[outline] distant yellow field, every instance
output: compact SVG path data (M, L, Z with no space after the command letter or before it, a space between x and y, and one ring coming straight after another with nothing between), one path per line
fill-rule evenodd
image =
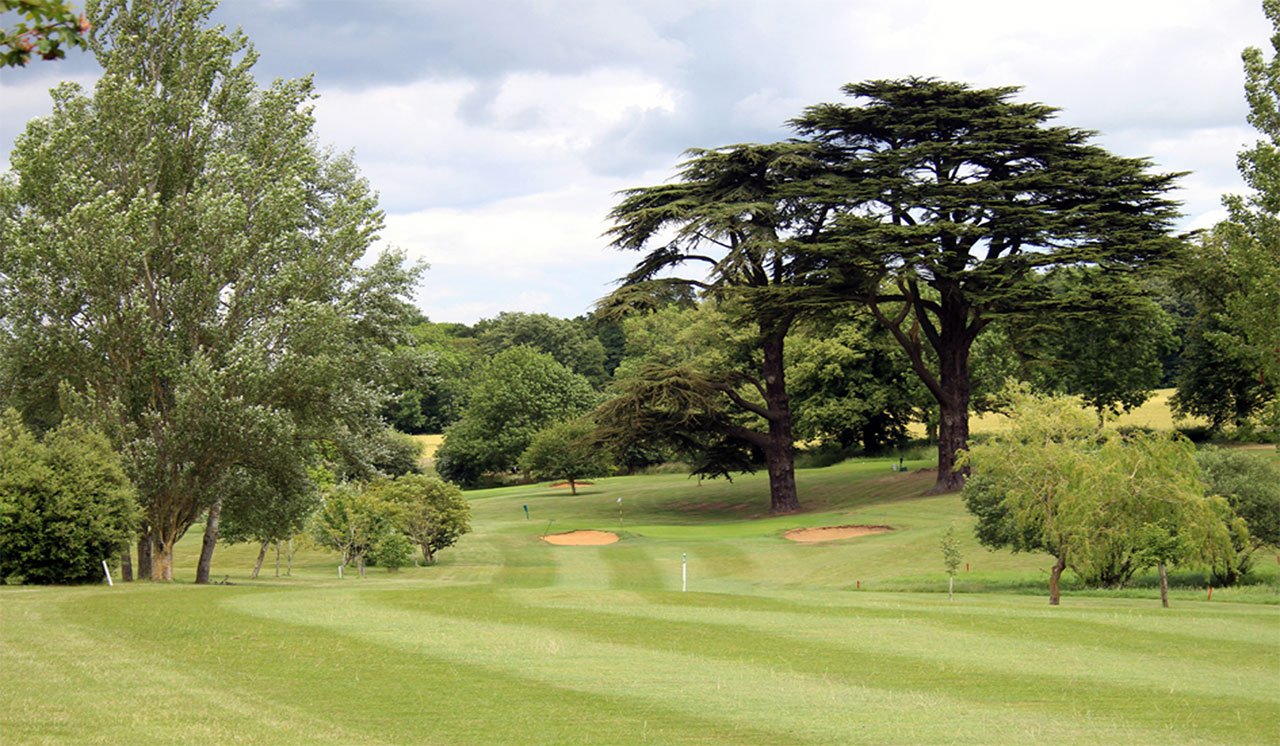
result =
M1185 427L1209 424L1205 420L1194 418L1180 419L1176 423L1168 401L1176 389L1169 388L1156 390L1151 398L1140 407L1117 418L1111 424L1122 426L1140 426L1160 430L1171 430L1177 427ZM997 414L973 415L970 420L970 433L997 432L1007 427L1007 417ZM912 424L911 432L914 437L923 437L925 433L924 425Z
M420 457L422 461L427 462L434 458L435 452L442 443L444 436L441 434L425 434L423 435L413 435L409 436L418 444L421 450Z

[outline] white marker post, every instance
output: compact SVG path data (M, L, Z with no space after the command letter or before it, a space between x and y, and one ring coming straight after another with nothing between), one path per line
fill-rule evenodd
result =
M337 566L339 579L343 579L343 567L341 564Z
M109 587L113 587L113 584L110 572L105 560L106 559L102 560L102 565Z
M687 553L682 553L682 592L687 591Z

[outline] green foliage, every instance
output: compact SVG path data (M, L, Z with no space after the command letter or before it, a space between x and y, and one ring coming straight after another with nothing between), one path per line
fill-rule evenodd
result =
M259 89L249 71L257 58L241 33L206 26L214 3L105 0L95 6L95 51L105 71L90 95L72 83L55 89L52 115L30 122L11 156L12 172L0 184L0 271L4 319L0 390L31 422L54 423L65 406L99 427L121 451L146 511L144 527L154 544L153 578L169 578L172 546L216 499L233 469L266 469L310 458L314 441L363 441L379 429L380 381L388 376L387 350L396 347L412 308L405 301L418 274L393 253L364 268L357 266L382 223L375 197L349 158L321 150L314 141L311 80L279 81Z
M0 421L0 583L14 575L31 584L100 582L103 578L102 560L113 560L132 538L138 515L135 491L125 475L119 459L103 436L74 421L68 421L39 440L24 426L15 410L7 410Z
M25 20L12 28L0 28L0 47L5 50L0 56L0 68L25 66L34 52L46 60L64 59L66 49L76 47L83 49L88 47L87 35L91 27L85 16L74 13L69 2L62 0L0 0L0 12L18 12Z
M754 471L759 459L743 435L747 429L736 423L735 413L728 408L726 394L736 388L737 381L707 374L685 367L670 368L647 363L614 384L611 397L594 412L592 417L598 424L596 437L618 453L644 450L671 453L689 462L694 475L729 478L735 473Z
M1163 377L1162 358L1176 347L1171 316L1128 275L1113 275L1094 269L1063 267L1049 272L1043 282L1059 311L1051 315L1033 314L1009 321L1011 340L1022 359L1022 376L1042 391L1077 396L1100 414L1119 415L1143 404Z
M576 494L577 481L586 478L609 476L613 471L613 454L598 441L592 438L596 426L588 420L580 419L555 424L539 432L533 439L520 458L520 469L534 479L561 479L569 482L572 494Z
M1049 124L1056 110L1042 104L1012 101L1017 88L972 89L963 84L913 78L848 84L843 90L860 105L819 104L791 123L801 135L819 146L825 169L811 182L796 187L827 216L818 230L795 241L794 248L824 267L831 302L864 304L892 334L941 408L938 490L959 487L964 477L952 469L955 453L966 445L971 390L969 352L984 329L1002 315L1023 312L1054 313L1057 305L1043 294L1038 274L1046 268L1091 263L1110 269L1132 268L1168 255L1177 245L1166 233L1176 213L1176 204L1164 197L1177 175L1148 173L1148 161L1116 157L1089 142L1092 132Z
M503 312L497 318L480 320L475 326L475 332L482 354L491 357L505 350L520 346L528 347L550 356L567 369L587 379L597 389L603 386L609 376L605 368L606 352L602 342L589 333L585 325L543 314Z
M470 507L458 486L435 477L418 474L409 474L390 479L374 481L365 491L374 499L390 507L393 524L398 531L422 549L424 561L429 564L435 561L437 552L455 544L460 537L470 531Z
M496 354L479 373L462 419L448 430L443 443L436 453L436 470L448 480L474 484L484 473L513 469L535 434L550 424L583 415L596 405L598 397L586 379L562 366L549 356L527 347L515 347Z
M791 351L786 372L792 403L794 433L798 439L846 448L860 446L863 453L875 453L904 444L908 438L907 426L918 414L921 403L916 380L900 350L883 329L862 321L844 320L827 327L801 325L788 340Z
M940 542L940 546L943 557L944 565L949 576L954 576L958 570L961 560L961 555L959 546L959 542L955 535L954 527L948 527Z
M1215 583L1219 586L1233 584L1252 567L1252 556L1258 550L1264 548L1280 549L1280 465L1245 451L1216 448L1205 448L1197 453L1197 459L1210 494L1223 496L1247 527L1247 534L1242 532L1233 536L1237 555L1236 566L1215 574Z
M367 556L367 565L385 567L391 572L396 572L400 568L407 565L412 561L413 545L407 536L401 533L393 532L383 537Z
M393 506L355 483L343 483L331 488L325 496L321 507L311 521L311 535L318 544L341 554L343 567L356 562L363 576L364 557L392 531L395 511Z
M1276 398L1280 383L1274 372L1268 377L1271 351L1263 345L1245 341L1270 333L1268 329L1280 324L1280 303L1269 304L1268 298L1257 297L1250 301L1263 304L1244 316L1232 311L1232 305L1247 295L1252 279L1259 274L1265 278L1270 269L1244 261L1250 250L1238 242L1239 230L1223 222L1188 247L1183 266L1175 281L1176 287L1194 303L1195 314L1184 338L1183 365L1177 380L1178 391L1171 402L1179 414L1207 418L1216 431L1231 425L1243 429ZM1280 254L1272 254L1269 262L1280 261Z
M1052 589L1056 591L1057 573L1068 566L1088 582L1123 585L1151 556L1142 552L1153 526L1180 540L1178 560L1224 572L1235 564L1231 535L1243 529L1222 497L1206 497L1192 446L1184 440L1162 434L1137 432L1125 435L1101 428L1073 399L1036 397L1023 388L1010 391L1012 410L1011 427L974 446L962 459L975 470L974 484L962 493L967 507L978 517L977 538L986 546L1046 552L1058 559Z

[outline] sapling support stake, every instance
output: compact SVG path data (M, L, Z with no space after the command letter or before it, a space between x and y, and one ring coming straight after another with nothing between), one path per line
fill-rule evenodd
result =
M113 584L110 572L105 560L106 559L102 560L102 565L109 587L113 587Z

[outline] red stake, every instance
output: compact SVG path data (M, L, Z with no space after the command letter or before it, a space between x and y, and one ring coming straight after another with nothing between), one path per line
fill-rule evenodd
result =
M1207 600L1211 600L1212 596L1213 588L1209 586L1209 591Z
M860 581L861 580L857 581L857 588L860 589Z
M969 564L970 563L966 562L966 572L970 571L969 570ZM1280 559L1279 557L1278 559Z

